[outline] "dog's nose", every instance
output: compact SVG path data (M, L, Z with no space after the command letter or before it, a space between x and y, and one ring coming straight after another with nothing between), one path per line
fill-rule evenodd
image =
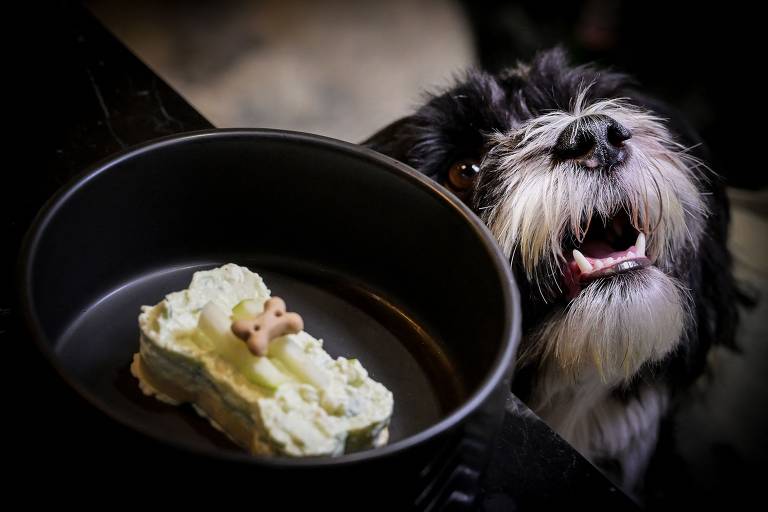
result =
M568 125L559 136L553 151L554 157L561 160L573 160L589 169L604 168L610 169L617 164L622 162L626 156L625 141L631 138L631 132L625 127L607 115L590 115L579 118Z

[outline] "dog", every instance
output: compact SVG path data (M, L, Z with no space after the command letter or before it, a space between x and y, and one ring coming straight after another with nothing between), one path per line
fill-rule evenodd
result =
M643 93L628 75L590 65L571 66L565 51L556 47L497 75L472 70L446 90L432 95L413 113L385 127L362 144L405 163L450 189L484 221L511 265L522 296L523 333L512 390L566 440L628 492L639 494L665 418L669 417L691 384L706 371L707 352L714 344L733 346L736 321L736 290L726 243L729 212L723 181L706 166L706 150L685 120L669 107Z

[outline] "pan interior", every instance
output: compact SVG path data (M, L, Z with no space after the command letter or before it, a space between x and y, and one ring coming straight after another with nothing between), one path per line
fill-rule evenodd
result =
M291 310L301 312L307 332L324 340L324 348L333 356L357 357L373 377L392 391L395 398L395 407L390 426L390 443L405 438L433 425L460 404L465 394L463 382L438 340L392 301L386 300L360 284L332 273L299 265L237 258L231 262L247 266L262 276L274 295L283 297ZM138 348L139 331L137 319L141 305L151 305L161 301L165 294L188 287L193 273L229 262L230 261L182 262L143 273L104 294L71 322L55 345L55 350L64 366L112 410L147 428L158 437L173 440L195 448L239 449L194 412L189 405L174 407L143 395L128 368L132 355Z

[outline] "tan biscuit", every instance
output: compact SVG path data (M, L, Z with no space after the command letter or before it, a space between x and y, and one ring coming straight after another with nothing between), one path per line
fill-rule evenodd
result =
M273 339L288 334L293 334L302 331L304 326L301 316L296 313L286 311L286 304L280 297L272 297L264 303L264 312L251 319L244 319L233 322L231 328L233 333L245 342L252 353L257 356L262 356L266 355L269 342Z

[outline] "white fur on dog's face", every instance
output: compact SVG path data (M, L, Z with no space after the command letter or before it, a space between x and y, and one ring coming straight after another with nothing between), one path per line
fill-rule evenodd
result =
M491 147L481 166L500 175L496 182L498 202L487 206L480 213L507 255L522 266L529 281L545 295L563 289L563 272L567 259L562 245L569 238L582 242L591 222L607 221L624 210L634 228L647 236L646 254L655 266L593 281L530 336L520 361L553 362L574 376L587 366L595 366L604 380L617 383L632 376L643 363L661 359L679 343L688 318L687 290L671 275L695 255L707 212L694 173L701 164L676 143L659 118L621 100L610 99L583 106L586 90L577 97L571 112L557 111L536 117L508 132L492 134ZM563 130L586 115L607 115L631 131L633 137L626 142L627 156L623 164L610 172L588 170L572 161L556 161L550 153Z
M574 378L585 370L585 366L594 366L602 381L614 385L630 379L645 362L660 360L680 342L689 317L690 300L687 291L679 281L651 267L591 283L563 309L559 310L535 332L531 333L525 351L519 355L522 363L533 360L554 361L563 370Z

